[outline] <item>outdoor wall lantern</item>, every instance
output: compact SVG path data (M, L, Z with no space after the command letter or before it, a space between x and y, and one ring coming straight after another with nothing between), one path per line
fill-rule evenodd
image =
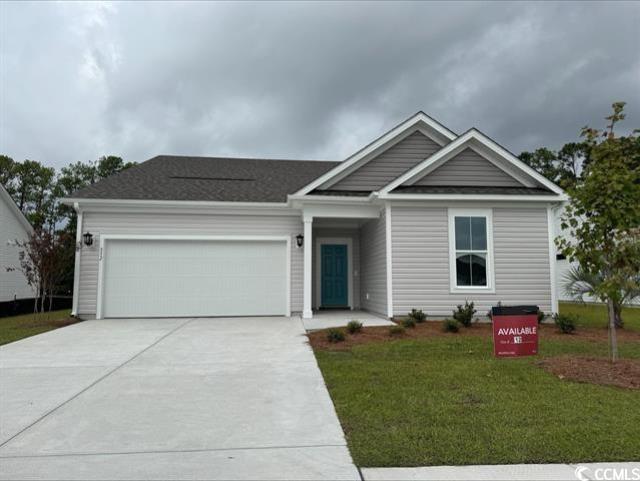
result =
M298 248L302 247L304 242L304 237L302 234L298 234L296 237L296 243Z
M93 236L90 232L86 232L83 236L84 244L87 246L91 246L93 243Z

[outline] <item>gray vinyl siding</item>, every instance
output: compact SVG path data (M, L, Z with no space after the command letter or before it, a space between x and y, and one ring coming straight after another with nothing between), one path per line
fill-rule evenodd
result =
M408 207L392 206L391 213L392 224L393 296L394 315L406 314L411 308L420 308L431 316L450 316L456 305L462 303L467 299L476 303L477 315L485 315L490 307L499 301L505 304L535 304L548 313L551 308L551 289L546 207L493 207L493 233L495 276L495 293L450 293L448 223L448 209L444 207L412 206ZM490 205L476 205L481 208L490 208Z
M420 132L415 132L410 135L376 157L346 177L330 187L331 189L340 190L373 191L381 188L428 157L441 148L440 145Z
M299 216L180 214L146 214L100 213L85 212L83 216L83 230L94 234L94 242L92 247L83 247L81 255L78 314L82 317L90 318L96 315L98 273L98 259L100 239L100 234L163 235L266 235L291 236L291 312L302 311L303 297L303 249L296 247L295 236L303 231L303 226Z
M361 227L360 240L361 285L360 289L361 297L361 308L387 317L387 287L386 264L386 221L384 211L379 218L369 221Z
M481 186L522 187L522 184L505 172L497 167L474 151L467 148L421 179L413 183L413 185L424 186Z
M29 233L17 217L14 211L4 198L4 196L0 196L0 302L9 301L15 299L26 299L34 297L34 292L28 284L26 279L19 269L20 263L19 254L22 249L14 245L8 245L16 241L24 241L29 237ZM7 271L7 267L17 269L12 271Z
M355 310L360 308L360 235L358 229L330 228L313 228L313 242L314 246L312 254L312 295L314 308L318 308L320 304L319 292L317 284L317 246L319 238L348 238L352 240L353 252L348 253L353 257L353 291L352 296Z

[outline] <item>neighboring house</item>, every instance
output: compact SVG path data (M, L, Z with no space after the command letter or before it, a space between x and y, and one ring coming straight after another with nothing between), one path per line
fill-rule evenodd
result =
M571 262L563 255L556 251L556 280L557 298L562 301L574 301L579 300L574 298L566 292L566 286L567 282L566 277L569 273L572 267L576 267L580 264L576 262ZM561 219L563 211L560 206L554 210L554 237L570 237L568 233L561 228ZM585 296L581 299L585 302L602 302L591 296ZM632 305L640 305L640 296L626 303Z
M33 230L30 224L4 187L0 184L0 303L16 300L34 298L34 293L20 270L7 271L7 268L14 268L19 267L19 250L15 244L16 240L22 241L26 240Z
M78 211L78 241L91 234L93 242L77 253L73 312L82 317L143 317L288 315L298 311L307 319L320 308L358 308L389 317L420 307L431 316L445 316L466 299L474 301L481 316L498 301L507 304L537 304L545 311L557 311L552 206L567 199L563 191L475 128L458 135L420 111L342 162L298 161L160 156L94 184L64 200Z

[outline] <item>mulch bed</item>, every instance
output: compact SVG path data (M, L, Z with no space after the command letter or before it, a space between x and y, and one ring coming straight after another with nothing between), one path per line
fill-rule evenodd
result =
M640 389L640 359L621 359L613 363L605 358L570 356L566 355L541 360L536 363L544 369L560 378L579 382L633 389Z
M365 327L358 333L352 334L345 333L346 338L344 342L332 343L327 340L326 330L312 332L308 334L309 342L312 347L317 350L344 351L350 350L354 346L375 342L386 342L401 339L417 339L447 336L471 336L492 337L492 327L490 323L474 323L471 328L460 327L459 333L450 333L442 331L442 321L428 321L417 324L415 328L407 328L403 334L393 336L389 335L389 326ZM608 332L606 328L601 329L595 328L580 328L572 334L561 334L553 324L543 324L539 326L540 338L549 339L564 340L571 339L595 342L606 342L608 338ZM618 340L622 342L629 341L640 341L640 332L618 329L617 334Z

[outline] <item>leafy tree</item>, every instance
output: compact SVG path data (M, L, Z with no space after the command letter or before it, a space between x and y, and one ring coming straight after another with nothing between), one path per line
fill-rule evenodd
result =
M4 155L0 155L0 184L2 184L9 193L10 195L14 196L13 188L13 184L15 176L16 163L11 157Z
M534 152L522 152L519 157L524 162L542 175L566 189L573 187L584 171L590 160L589 151L589 145L585 142L572 142L566 144L557 152L544 147L536 149Z
M26 240L15 240L14 245L19 249L19 265L6 267L7 271L21 271L28 283L33 289L35 301L34 306L34 312L38 312L38 304L42 313L45 308L45 302L47 295L49 299L49 311L51 308L52 300L61 279L64 275L68 265L73 259L73 244L68 241L68 234L64 233L54 234L47 230L36 228Z
M615 136L615 126L624 119L624 102L613 103L613 114L605 118L611 123L602 131L584 126L582 133L588 146L590 162L584 173L575 186L569 190L570 201L562 217L562 228L568 231L569 237L556 239L558 246L570 261L576 261L589 276L600 276L601 280L593 289L594 295L606 301L608 308L611 360L616 361L618 357L616 333L616 313L615 303L621 292L639 289L637 274L640 270L640 170L638 166L638 130L627 136Z
M134 161L125 163L121 157L114 156L110 155L111 156L104 156L99 159L96 166L96 176L97 180L103 179L112 175L135 165Z
M32 160L17 162L5 155L0 155L0 180L19 207L35 228L39 236L19 246L25 254L25 266L20 268L27 279L37 290L36 297L46 292L50 296L54 293L71 291L73 280L73 253L75 249L76 223L76 213L74 209L59 202L61 198L72 195L75 191L132 166L136 163L125 163L122 158L115 156L104 156L93 162L77 162L62 168L57 175L54 169ZM56 272L43 277L40 266L38 256L45 252L45 245L53 246L62 262L60 271L48 267L47 273ZM48 253L47 262L53 262L53 253ZM31 269L27 269L27 264L32 265ZM37 279L32 276L37 275Z
M536 149L534 152L521 152L520 159L528 165L549 179L555 181L558 176L558 170L556 166L557 156L556 158L556 153L544 147Z

